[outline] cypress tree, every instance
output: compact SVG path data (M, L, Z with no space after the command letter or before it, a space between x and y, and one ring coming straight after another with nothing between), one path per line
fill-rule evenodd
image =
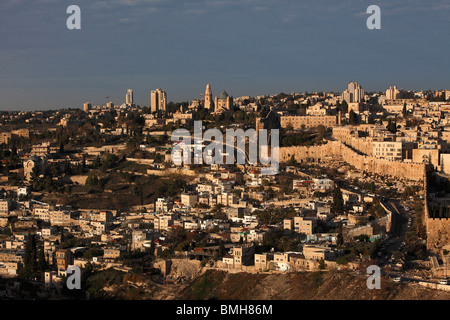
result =
M349 124L352 125L356 125L358 121L357 118L356 113L352 110L350 110L349 117Z
M221 259L224 256L225 252L225 247L223 243L224 242L220 242L218 254Z
M48 266L45 255L44 250L45 249L41 248L38 253L38 264L37 262L38 270L41 271L46 271L48 267Z
M36 271L37 267L37 257L36 240L35 235L31 235L29 232L25 248L24 263L24 268L28 271L32 272Z
M60 243L62 246L62 244L65 240L64 234L64 230L62 227L61 229Z
M333 190L333 201L332 206L331 208L333 212L338 213L343 213L344 209L344 202L342 193L341 189L337 186L335 186Z

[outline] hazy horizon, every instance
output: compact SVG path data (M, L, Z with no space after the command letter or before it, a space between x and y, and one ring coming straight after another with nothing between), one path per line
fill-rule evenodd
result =
M4 22L0 32L4 41L0 55L2 70L0 81L0 110L47 110L65 108L81 108L84 102L100 105L110 101L118 105L124 102L127 89L133 89L136 104L147 107L150 103L150 91L159 88L167 92L167 100L175 102L199 99L210 82L214 97L225 90L233 97L267 95L283 92L344 91L350 81L357 81L367 91L384 91L393 85L406 90L450 89L448 54L450 47L446 40L450 26L450 6L447 1L380 1L373 3L362 0L337 2L329 0L320 1L270 0L193 0L188 2L177 0L126 0L94 1L80 0L75 3L65 0L5 0L0 5L0 18ZM381 30L370 30L366 28L367 6L375 4L381 8ZM81 9L81 30L67 30L67 6L77 4Z

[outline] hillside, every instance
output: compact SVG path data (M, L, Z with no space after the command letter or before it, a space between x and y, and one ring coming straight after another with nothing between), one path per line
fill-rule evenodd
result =
M257 300L404 300L420 299L425 300L450 300L450 292L427 289L415 284L407 283L395 283L388 279L382 279L381 290L369 290L366 285L366 277L340 272L291 273L264 275L240 273L230 274L214 271L208 271L198 278L187 288L180 293L180 299Z
M266 274L231 273L209 270L194 279L182 284L163 284L155 282L149 278L140 276L131 277L118 271L114 272L115 281L106 281L101 283L110 283L107 287L96 287L97 292L101 292L101 298L114 299L184 300L206 300L210 299L221 300L413 300L417 299L424 300L450 300L450 292L428 289L413 283L395 283L391 280L383 278L380 290L369 290L366 286L366 275L356 275L345 272L332 271L328 272L300 273Z

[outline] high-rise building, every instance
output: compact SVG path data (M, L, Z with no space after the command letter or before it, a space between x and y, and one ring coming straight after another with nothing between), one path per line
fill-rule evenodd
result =
M134 102L133 91L132 89L128 89L127 91L126 98L126 105L129 106L133 106Z
M89 112L90 108L91 110L91 104L89 102L85 102L87 103L84 103L83 108L84 112Z
M364 99L365 93L365 92L357 82L350 82L347 89L342 93L342 99L346 101L348 103L359 103Z
M399 96L400 91L398 90L396 86L391 86L386 92L386 99L390 100L394 100L398 98Z
M166 111L167 101L167 96L166 92L161 90L162 89L151 90L151 112L154 113L160 111L164 112Z
M205 93L204 96L204 108L211 110L212 108L212 93L211 88L209 82L206 87Z

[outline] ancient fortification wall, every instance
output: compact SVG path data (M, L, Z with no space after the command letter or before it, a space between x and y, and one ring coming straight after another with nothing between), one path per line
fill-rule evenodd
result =
M327 144L308 147L304 146L292 147L282 147L279 152L280 162L287 162L293 154L298 163L309 162L322 162L333 157L341 157L344 161L358 169L374 174L389 176L396 178L417 181L422 181L425 173L425 165L420 163L407 163L382 159L378 159L372 156L369 156L358 153L339 141L329 141Z
M395 161L390 161L361 154L352 149L339 141L331 141L324 145L307 147L306 146L294 147L284 147L279 150L280 162L287 162L293 154L298 163L311 162L324 162L333 157L341 157L344 161L358 169L363 170L369 173L385 176L390 176L397 179L406 179L424 183L424 190L428 190L427 186L426 171L425 165L421 163L406 163ZM446 218L430 218L427 197L425 196L424 204L425 216L425 220L427 231L427 248L430 252L439 253L445 248L449 251L450 241L450 219Z
M432 252L439 253L443 248L447 246L447 251L450 243L450 220L447 218L429 218L428 215L426 219L427 237L427 249ZM428 213L426 210L426 214Z
M370 137L359 137L358 131L362 127L358 126L334 126L333 129L333 138L344 143L349 146L355 149L360 151L365 154L370 156L373 155L373 139Z
M364 153L370 156L373 154L373 143L372 139L368 138L359 138L353 137L348 140L347 144L355 149L359 150Z
M445 247L449 251L450 241L450 219L446 218L431 218L429 210L427 192L425 192L424 209L425 220L427 233L427 250L439 254L441 250ZM428 190L428 181L425 175L424 182L424 186L425 190Z

